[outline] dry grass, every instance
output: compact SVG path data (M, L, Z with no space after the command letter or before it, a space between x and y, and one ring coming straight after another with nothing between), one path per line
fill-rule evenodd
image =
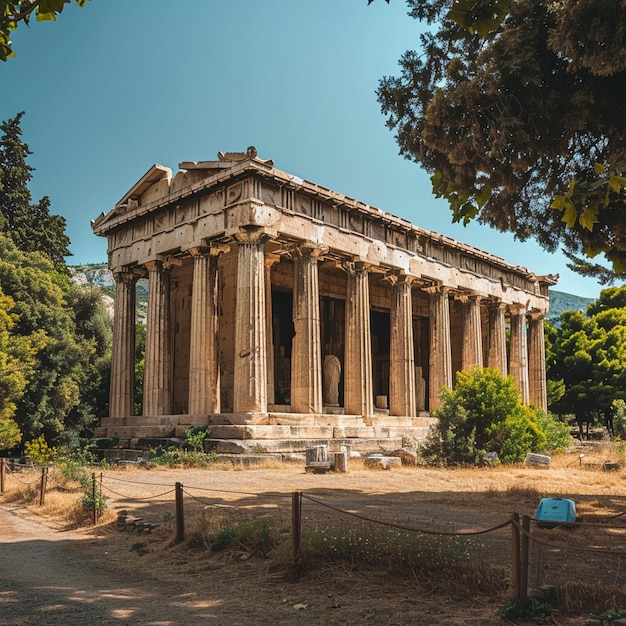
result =
M443 469L405 467L387 471L371 471L360 460L351 459L348 474L313 475L304 473L304 464L280 464L274 459L251 469L228 462L217 463L207 470L142 469L130 466L104 474L128 482L109 483L126 498L112 497L100 527L108 543L119 546L119 568L124 566L134 545L145 545L142 568L164 570L180 581L225 567L236 567L240 560L261 558L238 546L217 554L208 549L225 526L239 524L268 514L273 495L298 490L340 503L343 508L377 517L413 520L425 516L456 528L487 527L515 512L532 516L541 497L570 497L576 501L578 515L584 522L605 522L626 511L625 481L626 471L602 471L603 461L622 462L624 457L615 447L595 444L554 456L550 470L513 466ZM578 546L626 545L621 531L608 531L601 537L594 527L581 526L573 530L540 531L538 537L554 544L568 546L558 558L547 552L543 559L559 588L559 607L570 616L626 606L625 585L596 582L597 567L612 568L605 563L591 563L588 555L576 554ZM510 583L511 532L509 528L501 532L500 543L490 543L491 535L480 536L483 552L494 565L489 565L477 558L441 574L424 570L392 579L384 588L407 588L407 594L446 603L452 593L456 599L474 599L477 593L488 594L491 603L505 603ZM38 506L39 490L37 485L17 489L12 481L2 500L24 507L28 514L51 518L57 526L74 527L91 524L91 517L77 510L82 492L77 483L71 493L54 488L47 493L44 507ZM214 488L216 493L194 492L201 499L216 502L210 507L186 498L185 510L187 538L193 544L174 545L173 496L147 501L139 499L164 491L163 485L177 482ZM367 598L367 588L381 589L381 575L387 580L390 574L360 565L357 572L350 563L323 563L298 583L317 589L316 581L330 575L336 582L345 568L345 577ZM163 525L150 534L138 536L115 530L116 511L123 508ZM289 498L278 517L280 531L290 530ZM308 504L306 524L314 525L318 512ZM267 581L259 581L259 603ZM390 591L389 602L399 600ZM35 472L23 478L37 479Z

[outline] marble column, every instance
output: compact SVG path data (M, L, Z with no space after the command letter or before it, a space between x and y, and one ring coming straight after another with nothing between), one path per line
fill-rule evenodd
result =
M266 330L267 346L266 350L267 366L266 370L267 380L267 404L271 405L275 404L275 357L273 327L273 310L271 280L271 269L274 264L280 261L280 256L275 254L266 254L264 262L265 268L265 278Z
M189 404L188 413L193 414L211 414L220 412L220 379L218 349L218 256L224 249L205 247L196 247L189 250L194 262L192 289L189 388Z
M412 277L392 275L390 279L392 283L391 310L390 319L390 350L389 403L390 415L399 416L416 416L415 370L411 289Z
M533 313L530 316L528 332L529 336L529 403L547 412L547 391L545 357L545 347L544 318L543 314Z
M487 366L500 372L504 378L507 376L506 324L505 323L505 305L499 301L492 301L489 305L488 353L487 356Z
M347 262L343 264L347 274L346 327L344 369L344 410L346 414L361 415L365 418L370 418L374 415L373 392L369 289L368 270L366 264L359 262Z
M429 378L429 409L431 413L441 406L439 395L441 387L452 388L453 383L451 353L450 322L450 314L448 289L444 287L434 287L426 290L430 293L429 312L430 341Z
M134 415L135 411L135 340L136 318L135 312L136 300L136 283L138 276L131 272L117 272L113 274L115 281L115 311L113 325L113 335L111 365L111 374L109 404L109 417L122 417Z
M317 245L307 242L295 248L293 252L294 265L293 318L295 334L292 343L291 376L291 410L296 413L322 413L322 374L318 272L318 258L322 251Z
M520 305L512 305L510 312L510 361L509 365L510 373L513 377L520 395L521 402L524 404L529 404L529 383L528 360L526 316L526 308Z
M247 231L242 230L235 236L238 246L237 290L236 307L234 385L234 405L233 409L235 413L267 413L267 350L266 325L264 245L265 237L262 233L253 230Z
M143 404L143 415L167 415L171 413L172 386L171 365L170 316L170 276L169 271L165 269L161 261L152 261L145 264L148 271L149 289L146 328L146 341Z
M463 334L462 357L462 370L466 371L476 367L483 368L483 354L480 303L480 296L472 295L462 300L463 308Z

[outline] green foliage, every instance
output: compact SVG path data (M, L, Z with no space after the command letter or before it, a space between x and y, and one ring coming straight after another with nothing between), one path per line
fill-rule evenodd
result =
M472 219L515 234L521 241L534 236L548 251L562 246L578 261L580 253L592 258L602 252L612 266L612 278L626 275L625 195L626 181L626 152L623 145L624 122L621 99L626 71L620 4L610 0L575 0L559 4L546 0L487 0L477 3L464 0L407 0L411 16L425 23L418 51L407 51L400 60L399 76L382 78L378 92L379 102L404 156L417 162L432 175L433 194L448 201L454 222L468 223ZM573 264L575 270L607 277L610 272L600 264Z
M537 450L548 452L560 451L571 445L572 439L568 423L560 420L550 414L532 407L529 410L535 414L535 419L540 430L545 437L545 445L543 450Z
M70 4L72 0L1 0L0 5L0 60L5 61L10 57L16 56L11 47L10 33L22 22L28 26L33 13L36 17L36 21L54 21L61 12L66 4ZM83 7L90 0L74 0L78 6Z
M559 396L551 396L549 405L552 410L562 415L574 414L578 423L609 422L613 412L614 400L626 400L626 305L626 287L604 289L597 301L588 306L587 315L577 311L568 311L561 314L558 328L548 328L547 361L547 378L562 387L563 391Z
M621 441L626 441L626 402L622 399L613 400L612 406L613 410L613 433L615 438Z
M560 441L557 435L561 431L557 425L553 426L549 417L534 409L522 405L512 377L503 378L497 370L476 368L469 371L457 373L456 384L453 391L442 389L441 394L442 406L435 414L439 422L431 428L422 449L422 454L427 463L451 465L480 464L488 452L496 452L502 461L510 463L522 461L528 452L547 449L548 439L542 428L542 424L552 427L551 438Z
M150 448L151 457L150 461L153 465L172 467L199 467L201 468L208 467L215 462L218 455L214 452L207 453L195 451L188 451L174 445L164 447Z
M64 258L71 254L68 248L70 241L65 232L66 221L62 216L50 214L50 200L46 196L33 205L28 185L32 177L33 168L28 165L26 159L31 153L27 144L22 141L21 120L23 111L14 118L0 124L0 209L0 230L10 237L20 251L27 252L38 252L52 261L59 272L67 273Z
M214 552L220 551L232 546L252 553L259 554L264 556L277 545L279 538L274 518L268 516L264 516L254 520L236 525L227 525L220 530L215 541L211 543L210 549Z
M102 303L99 291L71 284L64 257L69 254L64 218L50 214L47 197L33 205L28 187L33 171L26 161L30 151L22 140L20 124L22 113L1 125L0 146L0 417L14 417L25 438L32 439L43 433L47 439L65 445L74 433L88 434L95 421L107 412L110 354L112 335L112 323Z
M24 447L25 454L27 455L35 466L44 466L52 464L57 452L55 448L48 445L43 435L40 435L38 438L25 442Z
M210 431L206 428L189 428L185 430L186 443L193 453L203 452L203 443Z
M405 573L451 567L469 561L468 543L466 539L459 537L428 535L372 524L361 525L340 525L318 530L304 529L301 540L299 568L309 569L325 562L345 562L354 566L365 565L380 567L395 573ZM278 562L287 563L291 557L290 550L290 542L285 542L270 553L269 557Z
M550 616L552 611L552 606L548 603L539 603L529 602L522 604L515 600L513 600L497 612L501 618L508 620L529 620L539 616Z
M101 488L96 483L95 478L86 475L80 478L81 487L83 488L83 493L80 499L81 504L85 512L96 512L99 517L106 509L108 497L101 492Z
M18 446L22 438L22 434L17 424L13 419L7 418L0 418L0 450L9 450Z

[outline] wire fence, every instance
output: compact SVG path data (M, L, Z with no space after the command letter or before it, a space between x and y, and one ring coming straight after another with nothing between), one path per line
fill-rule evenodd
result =
M183 541L186 536L185 521L202 513L226 524L268 516L274 519L280 529L289 533L291 542L291 556L294 563L306 557L307 550L335 550L337 558L356 558L363 555L393 569L401 565L398 561L407 558L419 563L445 564L456 560L498 567L521 603L527 601L529 589L543 589L569 600L575 595L582 609L581 597L587 596L592 604L595 597L610 598L616 607L626 602L626 511L601 522L558 523L548 529L531 517L515 514L485 526L429 516L429 510L409 514L404 510L381 504L374 497L362 496L349 498L341 491L326 493L322 496L307 492L267 493L222 490L188 485L139 481L93 472L89 487L94 497L105 494L121 506L136 507L156 515L165 512L176 523L176 541ZM84 492L85 486L73 490L50 476L47 468L18 471L0 458L0 489L3 494L8 487L40 489L40 505L44 502L46 490ZM405 554L396 547L401 544L409 549Z

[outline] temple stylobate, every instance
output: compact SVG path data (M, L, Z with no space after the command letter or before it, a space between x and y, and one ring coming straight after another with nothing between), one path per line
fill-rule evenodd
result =
M135 446L146 440L179 436L191 425L209 425L214 446L220 451L242 452L261 444L265 450L294 451L316 442L346 443L366 449L389 449L406 437L422 438L439 404L440 387L452 388L456 371L487 366L513 376L523 402L546 409L546 389L543 320L548 308L548 287L557 281L554 276L539 276L488 253L421 228L374 207L275 168L251 147L244 153L219 153L216 161L182 163L175 177L169 168L154 164L110 212L93 221L94 232L108 239L108 262L116 281L114 332L109 413L96 433ZM138 278L149 279L143 399L135 398L135 291ZM142 416L134 415L137 400L141 400Z

